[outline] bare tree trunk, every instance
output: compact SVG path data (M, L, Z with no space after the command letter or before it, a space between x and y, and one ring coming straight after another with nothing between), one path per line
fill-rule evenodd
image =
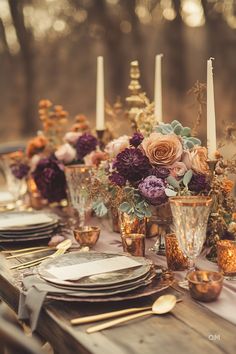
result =
M21 50L22 57L23 61L24 72L25 78L25 103L24 107L23 116L22 134L26 135L31 133L35 131L36 127L35 116L35 107L34 84L34 54L32 45L33 39L32 33L27 29L24 22L23 5L23 1L8 0L9 5L11 14L17 37Z

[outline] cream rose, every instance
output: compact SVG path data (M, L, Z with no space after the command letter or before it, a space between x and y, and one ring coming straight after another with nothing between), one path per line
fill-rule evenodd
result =
M209 172L209 167L207 161L207 150L205 147L197 146L191 150L191 168L197 173L204 174L208 174Z
M76 159L76 151L70 144L66 143L66 144L60 146L56 152L55 151L55 155L59 161L61 161L65 163L69 163Z
M116 139L115 139L108 143L105 149L105 152L108 153L109 157L112 158L116 157L118 154L126 148L128 148L130 144L129 145L129 140L130 138L126 135L124 135L120 137Z
M75 145L78 140L78 138L83 134L79 132L67 132L64 137L64 141L73 145Z
M142 143L142 147L151 164L154 165L158 165L167 166L172 165L176 162L180 161L183 152L183 148L180 140L175 134L164 135L157 133L152 133L149 137L144 139Z

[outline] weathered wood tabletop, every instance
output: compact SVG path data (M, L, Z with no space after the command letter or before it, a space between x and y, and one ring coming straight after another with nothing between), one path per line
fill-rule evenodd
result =
M192 300L187 293L176 293L175 289L169 288L166 293L174 293L183 298L182 302L177 304L172 313L161 316L149 316L100 332L92 334L86 334L85 329L91 325L70 326L70 319L81 316L100 313L128 307L146 306L154 301L155 296L140 300L112 304L80 303L74 303L55 301L45 302L40 316L37 331L40 335L50 342L57 353L69 354L74 353L115 354L154 354L158 353L183 354L227 353L231 354L236 353L235 326L231 323L216 315ZM20 290L19 286L21 277L21 271L14 271L12 279L6 269L2 270L0 276L0 297L17 312ZM8 260L9 266L19 260Z

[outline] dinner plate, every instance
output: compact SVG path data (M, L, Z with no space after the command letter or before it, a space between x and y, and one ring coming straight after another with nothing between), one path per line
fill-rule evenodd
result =
M88 297L92 298L103 297L108 297L112 296L129 292L139 288L142 287L149 285L152 281L152 280L155 276L155 273L151 273L147 279L139 283L135 284L125 284L125 286L118 288L113 288L115 289L110 288L105 290L101 289L95 291L94 289L81 290L75 289L77 290L71 289L73 290L68 290L68 294L65 295L68 296L77 297L81 298Z
M89 302L87 303L94 302L100 303L105 302L118 302L139 299L144 298L153 295L166 289L173 283L173 280L155 277L148 285L140 288L129 291L129 292L111 296L103 297L89 297L91 296L83 297L75 297L66 295L50 294L47 295L47 299L49 299L70 302Z
M44 236L51 234L54 232L55 228L40 232L36 232L38 231L29 234L25 233L19 234L2 234L4 233L0 232L0 238L12 238L16 239L27 238L35 237Z
M0 230L0 236L5 237L23 237L32 236L36 234L42 234L54 231L58 226L58 223L54 223L44 228L42 228L31 230L25 229L27 230L13 231L5 231Z
M57 278L48 272L52 266L56 267L60 267L79 264L92 262L93 261L108 259L108 258L120 256L124 256L124 254L106 253L101 253L95 252L89 251L91 252L76 252L65 254L56 258L47 260L41 264L38 268L38 274L45 280L55 284L62 285L67 285L73 287L84 286L88 288L92 287L105 286L117 284L123 284L131 281L140 278L149 272L152 266L152 262L142 257L133 257L128 255L126 256L140 263L140 267L125 269L113 272L104 273L82 278L77 281L64 281Z
M14 237L8 238L1 238L0 236L0 244L10 243L27 242L35 242L37 241L50 239L53 235L53 233L48 233L50 234L34 236L26 237L22 237L18 238Z
M94 292L104 290L113 290L121 288L121 289L128 286L135 286L141 284L142 284L146 281L147 281L151 280L154 276L158 276L158 273L152 269L151 270L151 271L144 275L144 276L137 279L133 280L129 282L110 285L104 286L91 287L81 286L75 286L71 287L67 285L59 285L57 284L56 286L63 289L77 291L87 291ZM54 282L53 285L55 286Z
M0 231L18 231L33 230L58 222L58 216L54 214L42 212L34 212L20 211L18 212L5 212L0 215Z

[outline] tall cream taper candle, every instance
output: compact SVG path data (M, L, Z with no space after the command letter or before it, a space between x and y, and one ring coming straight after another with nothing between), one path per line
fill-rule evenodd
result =
M162 77L161 72L162 74L161 66L161 62L163 55L164 54L157 54L155 60L155 75L154 94L154 114L158 123L163 121L162 112Z
M105 129L104 114L104 74L103 59L102 55L97 58L97 79L96 98L96 130L100 131Z
M213 75L212 58L210 58L207 62L207 140L208 156L211 160L215 159L215 153L217 148L216 141L216 126L215 113L214 92Z

